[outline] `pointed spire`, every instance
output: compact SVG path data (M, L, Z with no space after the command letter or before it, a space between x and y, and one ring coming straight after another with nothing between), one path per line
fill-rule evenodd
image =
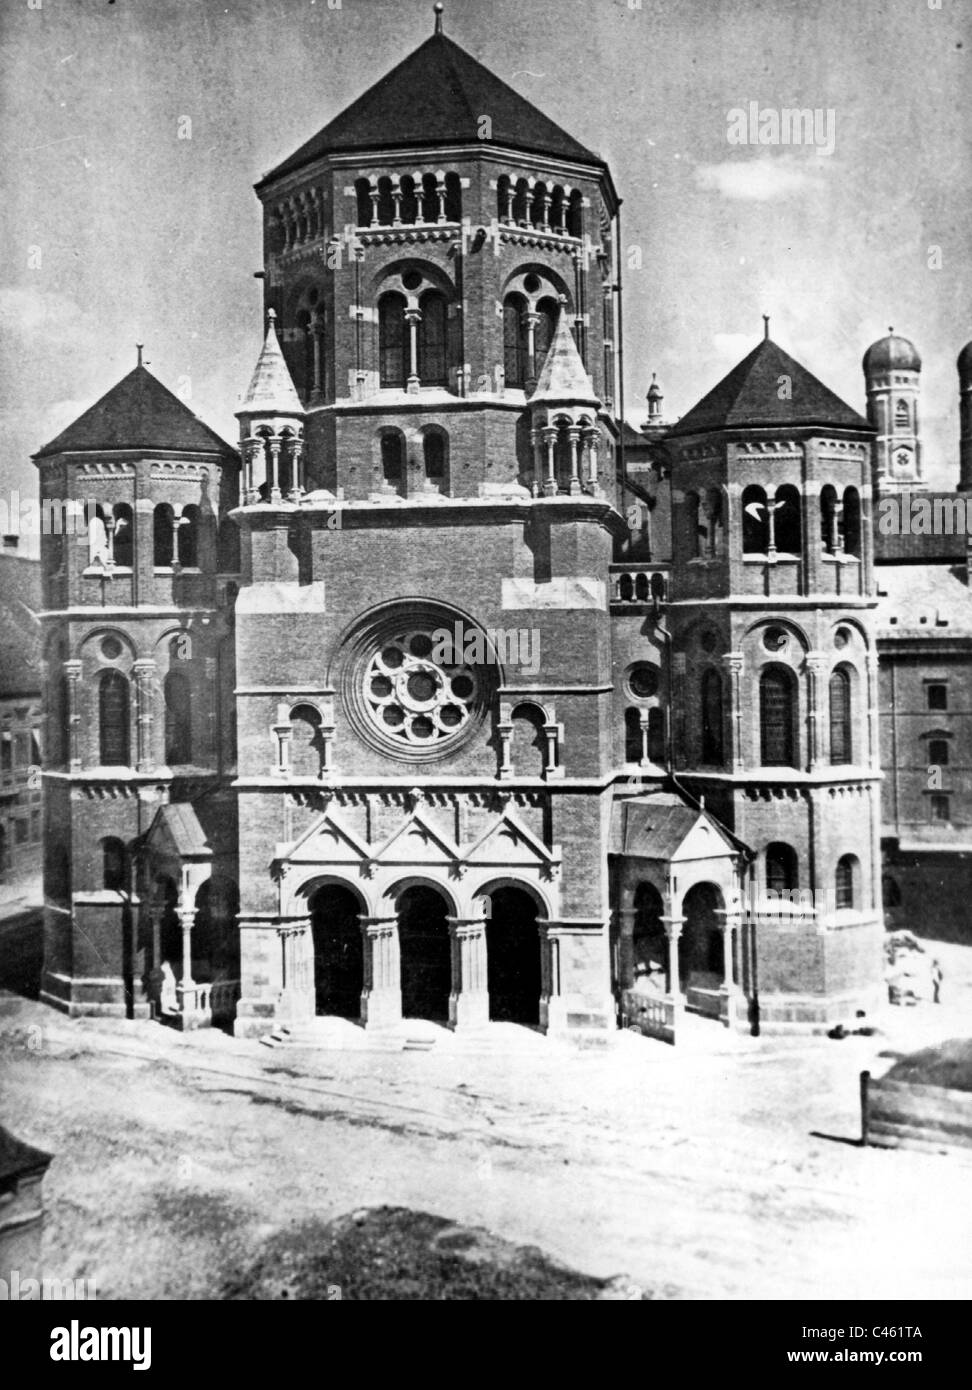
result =
M530 399L531 405L546 401L560 403L599 404L591 379L585 369L569 326L566 302L562 299L557 325L534 392Z
M769 340L770 334L769 330L770 320L770 316L766 314L763 314L764 328L764 340Z
M443 18L442 20L444 6L441 2L434 5L435 23L434 33L440 36L443 32Z
M265 341L241 407L235 414L250 414L303 415L303 408L278 342L275 325L276 313L271 307L267 314L268 325Z

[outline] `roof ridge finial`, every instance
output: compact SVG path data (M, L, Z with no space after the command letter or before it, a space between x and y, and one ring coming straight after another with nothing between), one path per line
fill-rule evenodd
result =
M894 334L894 330L893 326L889 326L888 331L889 335L893 335Z
M435 23L434 33L440 36L443 32L443 22L442 18L444 7L440 0L434 5Z
M269 307L267 311L267 330L269 331L271 328L275 330L276 317L277 317L275 309L273 307Z
M137 355L137 367L143 367L143 350L144 344L140 343L136 343Z
M770 334L769 330L770 318L769 314L763 314L764 328L764 340L769 340Z

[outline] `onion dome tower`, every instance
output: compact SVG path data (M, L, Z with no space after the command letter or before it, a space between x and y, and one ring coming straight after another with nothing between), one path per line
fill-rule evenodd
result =
M877 431L874 460L874 486L878 493L924 487L918 421L918 399L921 358L913 343L889 329L888 335L872 344L864 355L863 368L866 382L868 419Z

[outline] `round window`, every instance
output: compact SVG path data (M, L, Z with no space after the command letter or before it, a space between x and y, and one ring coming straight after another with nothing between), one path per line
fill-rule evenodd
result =
M763 640L763 644L766 649L773 652L779 652L786 646L788 639L788 634L784 628L777 626L772 626L766 629Z
M628 676L628 685L633 695L639 699L645 699L653 697L658 692L659 682L658 671L656 667L643 663L633 667Z
M424 280L421 273L415 270L411 270L406 272L402 277L402 283L407 290L412 291L417 290Z
M115 660L120 656L123 650L123 646L120 640L114 635L108 635L101 641L101 651L103 656L109 660Z

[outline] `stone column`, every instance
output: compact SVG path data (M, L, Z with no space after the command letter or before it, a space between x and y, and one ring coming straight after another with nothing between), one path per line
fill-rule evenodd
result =
M275 504L282 502L282 495L279 484L279 467L282 439L278 436L273 436L269 442L269 447L271 466L270 489L270 501Z
M523 319L527 334L527 356L525 388L527 395L531 394L535 388L537 378L535 340L535 331L540 321L540 313L534 310L528 310L524 312Z
M298 502L303 494L302 459L302 440L294 439L291 443L292 479L292 485L288 500Z
M500 739L500 764L498 775L500 779L509 779L515 774L511 758L512 722L500 722L497 726Z
M172 535L172 544L171 567L174 571L181 569L181 563L179 559L179 531L182 519L181 514L181 508L173 508Z
M599 433L595 428L584 432L587 446L588 468L587 482L591 491L595 492L598 488L598 453Z
M438 223L441 224L447 222L446 211L446 185L444 180L436 183L436 191L438 202Z
M69 770L76 771L82 767L80 740L80 718L78 692L82 668L81 660L70 660L63 663L63 668L66 679L67 695L67 703L66 718L68 747L66 751Z
M278 748L277 764L274 770L275 774L281 777L288 777L290 773L290 745L292 737L292 726L290 720L287 704L279 704L277 711L277 722L273 727L273 734L277 740Z
M742 729L742 703L741 682L744 660L742 652L731 651L724 654L722 661L728 677L729 700L730 762L733 771L739 771L743 766Z
M402 193L400 179L396 176L392 181L391 193L393 205L393 210L392 225L398 227L402 225L401 220L401 211Z
M450 934L453 972L449 1006L450 1026L465 1030L483 1027L489 1020L489 999L487 981L487 958L486 923L484 918L461 919L448 917L447 922Z
M633 934L637 916L635 908L618 908L617 915L619 926L619 959L618 966L619 978L618 982L621 990L630 989L634 981L634 962Z
M312 332L313 365L312 370L312 400L316 401L320 399L322 392L321 354L321 344L324 328L320 315L316 315L314 322Z
M559 776L562 771L557 762L557 750L559 727L555 722L543 726L546 743L546 756L544 774L546 779Z
M683 916L663 915L660 919L665 929L668 942L668 968L667 993L671 996L677 1014L684 1006L679 975L679 960L678 945L685 920Z
M814 771L821 759L821 725L822 721L821 702L823 688L821 674L827 659L824 653L816 651L809 651L805 658L808 675L808 737L807 766L809 771Z
M282 985L276 1012L278 1020L294 1022L313 1018L315 1011L314 987L312 966L313 958L312 938L309 917L280 924L277 929L281 945L282 967Z
M561 992L561 937L552 923L538 921L541 946L541 992L539 1016L541 1027L548 1033L565 1033L567 1028L567 1014L566 1003Z
M369 190L369 194L372 204L372 209L371 226L375 227L380 225L378 208L380 195L376 186Z
M156 662L150 659L139 659L133 664L136 692L136 767L139 772L151 769L155 762L152 738L156 684L155 678L157 669Z
M567 432L570 454L570 474L568 486L568 493L573 496L581 492L579 472L579 464L578 449L581 431L579 426L569 426Z
M738 931L740 927L740 914L723 909L717 909L717 915L722 918L721 925L723 948L724 981L720 991L724 1002L724 1022L730 1030L735 1030L739 992L735 979L732 943L733 930Z
M397 917L369 917L361 915L359 919L363 931L364 961L364 984L361 1001L361 1019L369 1029L398 1024L402 1018L400 951Z
M546 476L543 481L542 490L544 496L557 496L558 488L555 467L555 453L558 430L556 426L549 425L542 428L541 433L546 451Z
M420 380L418 369L418 326L421 321L421 311L417 308L408 308L405 312L405 321L408 328L409 360L409 370L407 380L407 392L414 394L419 392Z

